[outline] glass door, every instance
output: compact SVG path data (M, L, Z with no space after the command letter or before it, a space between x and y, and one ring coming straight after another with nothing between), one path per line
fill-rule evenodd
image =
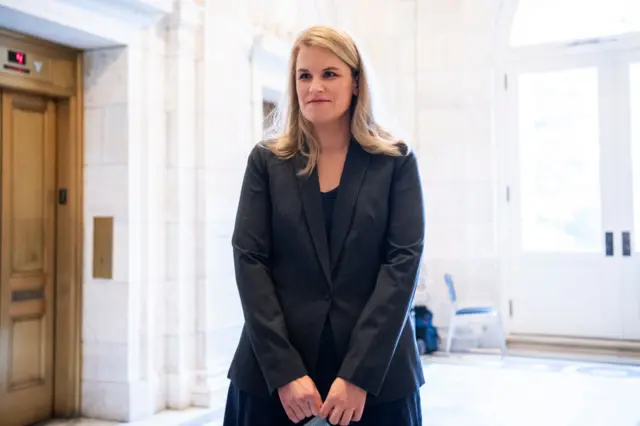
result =
M601 338L622 338L622 294L616 230L616 164L618 152L612 103L613 67L598 59L566 60L562 63L528 65L524 70L513 69L509 74L508 108L510 128L508 140L509 230L510 251L506 263L508 280L511 333Z
M621 252L622 260L621 265L623 300L623 339L640 340L640 181L640 52L627 54L620 55L617 62L619 89L620 120L619 124L622 147L618 169L620 173L619 183L620 193L620 226Z

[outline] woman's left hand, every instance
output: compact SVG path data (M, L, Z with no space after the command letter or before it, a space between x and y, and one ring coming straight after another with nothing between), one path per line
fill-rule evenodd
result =
M361 420L367 395L366 391L340 378L336 378L331 387L327 397L320 411L320 416L328 420L330 424L347 426L352 421L356 422Z

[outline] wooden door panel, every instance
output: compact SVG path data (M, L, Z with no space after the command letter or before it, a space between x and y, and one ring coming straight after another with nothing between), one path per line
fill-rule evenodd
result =
M55 237L55 104L51 100L36 96L4 92L2 97L2 203L0 293L0 417L7 426L21 426L49 418L52 412L53 398L53 350Z
M45 170L44 166L45 114L46 104L33 106L37 109L13 109L13 139L21 142L13 144L11 179L14 184L11 202L12 206L9 219L13 225L11 246L12 256L11 262L12 278L19 280L24 274L33 273L39 276L44 272L45 236L45 183L43 177ZM19 187L15 188L15 183L19 183Z
M11 333L12 337L11 348L12 362L10 366L10 371L9 390L15 390L28 387L32 385L41 385L46 379L46 375L45 366L43 362L46 356L46 336L46 330L43 330L43 314L41 313L34 316L21 316L14 319Z

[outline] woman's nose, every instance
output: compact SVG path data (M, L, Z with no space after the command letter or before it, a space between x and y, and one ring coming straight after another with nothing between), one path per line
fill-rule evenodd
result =
M309 89L310 92L320 92L324 91L324 86L320 80L318 79L312 79Z

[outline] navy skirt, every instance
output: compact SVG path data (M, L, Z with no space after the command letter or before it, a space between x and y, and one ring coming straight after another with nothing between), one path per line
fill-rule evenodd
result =
M231 383L228 391L223 426L287 426L296 424L289 420L282 406L277 393L269 399L259 397L243 391ZM420 395L419 391L414 394L399 400L365 407L361 421L350 423L359 426L422 426L422 417ZM324 329L321 341L321 352L316 372L312 378L324 400L338 372L339 364L334 356L331 326L327 323ZM297 425L307 423L303 421Z

